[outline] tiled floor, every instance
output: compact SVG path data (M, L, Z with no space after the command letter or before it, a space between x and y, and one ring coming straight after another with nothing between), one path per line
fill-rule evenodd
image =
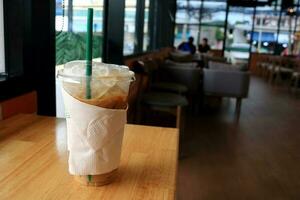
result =
M234 101L224 99L222 109L219 113L212 114L204 113L197 116L191 116L187 118L186 129L186 138L182 150L187 157L179 161L178 188L178 200L207 200L242 199L257 200L264 199L268 200L287 199L300 199L300 99L290 94L286 87L272 86L268 84L260 78L253 77L251 84L250 94L248 99L243 101L241 119L238 125L234 123Z

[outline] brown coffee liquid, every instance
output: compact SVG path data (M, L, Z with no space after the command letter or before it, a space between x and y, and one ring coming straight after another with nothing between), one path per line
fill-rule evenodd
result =
M82 102L92 105L97 106L102 108L113 109L126 109L127 107L127 96L112 96L110 97L103 98L97 99L89 99L75 98Z

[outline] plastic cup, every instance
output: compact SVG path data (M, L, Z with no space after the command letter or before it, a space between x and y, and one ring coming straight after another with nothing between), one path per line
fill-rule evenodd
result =
M58 77L61 81L62 89L69 95L81 102L83 106L86 105L90 105L109 110L122 110L126 111L128 102L127 100L130 84L134 79L134 72L129 71L128 67L106 64L97 62L93 62L93 73L91 77L87 77L84 72L85 61L71 61L73 62L66 63L64 69L58 72ZM100 174L85 174L75 175L75 179L84 185L99 186L112 182L117 172L117 168L108 172ZM67 119L68 138L73 136ZM86 99L86 95L87 89L91 89L91 99ZM72 113L76 115L77 110L72 110ZM90 86L87 88L87 83L90 79ZM71 154L72 148L68 147ZM70 105L64 105L72 109ZM84 115L84 113L78 113L78 115ZM121 149L121 146L119 146L115 149ZM120 125L125 127L125 123ZM119 143L116 145L123 145Z

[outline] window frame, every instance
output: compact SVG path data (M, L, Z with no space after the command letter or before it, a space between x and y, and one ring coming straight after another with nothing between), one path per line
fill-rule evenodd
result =
M0 6L2 13L0 17L2 17L1 21L0 22L1 28L0 26L1 30L2 28L4 29L2 30L1 31L1 35L0 37L3 37L3 47L2 52L3 50L3 55L0 56L3 56L4 62L4 67L3 65L4 71L5 72L1 72L0 70L0 76L2 75L4 79L6 77L4 77L6 73L5 56L5 41L4 26L4 5L3 0L1 0Z
M134 54L135 54L143 52L143 48L144 30L144 25L145 7L145 0L137 0L136 8L135 25L135 38L137 42L136 43L134 46Z
M146 4L146 0L136 0L136 4L135 23L135 36L136 42L134 45L133 53L124 55L124 59L132 56L133 55L140 55L149 52L154 49L150 45L153 40L151 36L152 36L153 28L152 24L154 23L153 19L154 5L154 1L149 0L148 15L148 22L146 25L148 29L149 44L148 45L146 50L144 50L144 36L145 16ZM124 13L125 11L125 7L124 7Z

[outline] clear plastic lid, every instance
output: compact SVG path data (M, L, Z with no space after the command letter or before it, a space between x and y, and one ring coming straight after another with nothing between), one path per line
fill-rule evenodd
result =
M92 80L103 80L107 79L118 81L130 81L130 82L135 80L134 73L135 72L130 71L128 67L127 66L123 66L98 62L93 62L92 67L92 76L88 78ZM58 71L58 75L57 73L58 78L69 79L74 79L72 80L81 79L86 79L87 77L85 73L86 73L86 61L82 60L76 60L78 61L73 61L69 62L64 65L64 69Z

